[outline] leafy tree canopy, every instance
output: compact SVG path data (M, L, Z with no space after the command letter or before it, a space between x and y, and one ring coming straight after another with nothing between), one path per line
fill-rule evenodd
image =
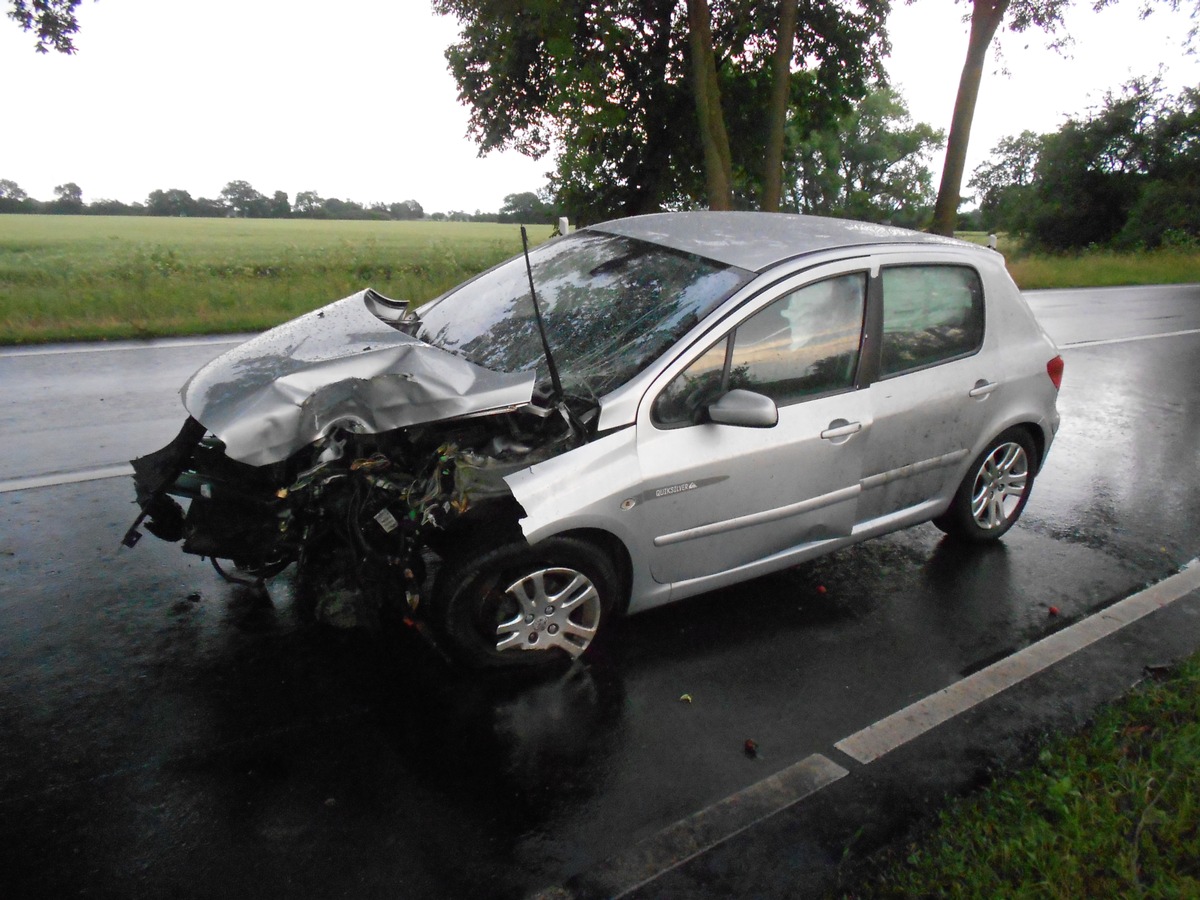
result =
M14 181L7 179L0 179L0 199L7 199L15 201L22 201L28 199L27 193Z
M226 207L239 217L266 217L269 213L269 202L267 198L244 180L236 180L227 183L220 193L219 198Z
M297 215L306 216L314 216L322 209L324 201L316 191L303 191L296 194L293 210Z
M164 191L160 189L153 191L148 195L146 203L146 210L149 215L156 216L193 216L198 214L198 205L188 191L180 189L171 189Z
M35 49L40 53L47 53L50 49L67 54L75 52L73 38L79 28L76 11L82 0L9 0L8 17L16 22L23 30L33 32L36 36Z
M393 203L388 206L389 213L393 219L400 220L418 220L424 218L424 210L421 204L412 198L398 203Z
M291 208L287 193L283 191L275 191L271 199L267 202L268 216L272 218L287 218L291 213Z
M839 118L833 127L822 129L797 142L794 167L795 207L802 212L886 222L912 227L920 225L933 200L932 176L928 166L930 154L944 145L944 133L925 123L912 123L906 104L896 91L888 87L876 87L856 108Z
M520 192L507 195L499 213L499 222L516 222L528 224L552 222L556 215L554 206L549 197L535 192Z
M1011 187L1029 186L1033 181L1036 165L1042 149L1043 137L1028 129L1019 135L1002 137L992 149L990 158L975 169L969 184L977 193L980 204L985 207L997 205L1003 191Z
M580 221L694 205L705 195L696 106L692 92L687 7L678 0L433 0L435 11L458 19L461 37L446 53L462 101L471 109L470 133L483 152L510 147L536 158L557 150L552 186L558 202ZM799 0L796 23L790 96L794 130L801 135L831 122L882 73L888 0ZM781 5L737 0L710 0L711 31L722 105L731 146L735 192L743 205L758 194L766 136L763 111L769 104L771 62Z
M1026 233L1035 247L1062 250L1098 245L1155 247L1165 243L1200 240L1200 88L1187 88L1177 96L1168 95L1159 79L1136 78L1116 92L1108 92L1099 108L1086 117L1069 119L1057 132L1039 137L1028 133L999 142L991 160L978 167L972 182L981 189L985 210L991 208L996 226Z
M55 186L53 190L56 197L56 204L65 209L82 209L83 203L81 187L72 181Z

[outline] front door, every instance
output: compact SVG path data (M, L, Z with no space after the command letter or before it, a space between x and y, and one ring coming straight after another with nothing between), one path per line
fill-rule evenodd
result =
M737 326L649 395L652 401L639 413L637 445L643 482L632 513L639 529L652 544L651 569L656 581L670 583L716 574L801 546L849 534L855 522L865 448L872 421L868 392L856 390L867 282L866 272L853 272L778 291L756 306ZM778 422L771 427L718 424L707 419L705 409L729 390L747 390L770 398L778 407Z

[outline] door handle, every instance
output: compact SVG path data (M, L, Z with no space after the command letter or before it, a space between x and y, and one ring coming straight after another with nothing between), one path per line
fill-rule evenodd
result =
M981 378L968 393L969 397L978 399L987 396L998 387L998 383L994 382L989 382Z
M848 422L843 419L832 421L829 427L820 433L820 438L827 440L833 440L840 438L847 437L862 430L861 422Z

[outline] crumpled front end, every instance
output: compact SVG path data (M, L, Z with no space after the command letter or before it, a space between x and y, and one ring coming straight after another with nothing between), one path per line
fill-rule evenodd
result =
M184 552L231 562L244 576L267 577L297 562L299 581L318 584L328 596L347 590L404 597L410 609L419 604L427 560L478 531L519 533L521 511L504 480L507 474L575 447L585 439L571 418L532 404L534 373L496 374L408 336L393 323L378 314L379 295L367 290L279 327L214 360L195 374L181 391L191 416L171 444L133 462L140 515L125 537L127 547L137 543L140 527L167 541L181 541Z
M279 326L214 359L188 379L181 392L186 410L224 443L229 458L255 466L280 462L339 427L355 433L380 433L416 424L518 409L532 400L534 372L496 373L419 340L399 329L405 307L368 289Z

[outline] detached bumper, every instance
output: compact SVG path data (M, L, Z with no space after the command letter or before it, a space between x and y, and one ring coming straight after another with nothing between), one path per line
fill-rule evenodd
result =
M140 509L139 514L122 539L122 546L134 547L142 536L138 529L145 523L145 528L157 537L170 542L178 541L183 535L183 515L180 505L167 496L167 492L186 468L196 447L206 432L205 427L193 418L189 417L176 437L163 448L133 461L136 502Z

